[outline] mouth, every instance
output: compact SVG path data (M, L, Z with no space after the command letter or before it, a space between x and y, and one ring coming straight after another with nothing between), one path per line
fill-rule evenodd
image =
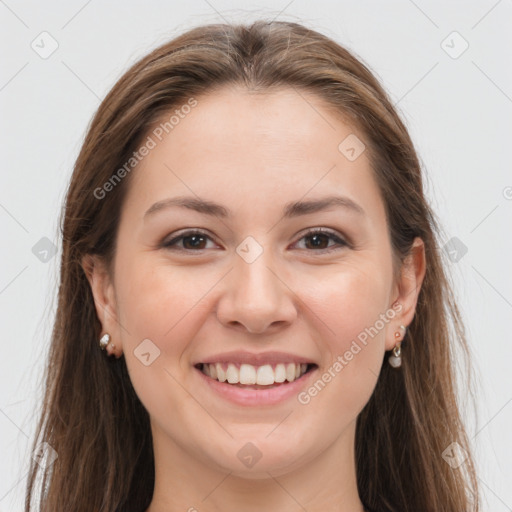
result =
M318 366L313 363L291 363L265 364L257 366L241 363L199 363L195 365L195 368L212 381L233 387L248 390L268 390L280 387L285 387L296 381L304 379L306 375L314 371Z

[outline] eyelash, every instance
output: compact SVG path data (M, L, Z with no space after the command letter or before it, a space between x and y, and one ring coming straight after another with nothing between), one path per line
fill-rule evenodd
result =
M338 247L333 247L315 250L314 248L308 252L327 253L334 250L338 250L343 247L349 247L349 243L342 239L333 231L322 228L315 228L305 233L298 241L317 234L327 235L337 243ZM201 252L207 249L201 249L197 250L181 248L176 248L176 244L184 239L195 235L199 235L212 240L208 234L199 230L189 230L166 242L163 242L162 247L170 250L174 250L184 252Z

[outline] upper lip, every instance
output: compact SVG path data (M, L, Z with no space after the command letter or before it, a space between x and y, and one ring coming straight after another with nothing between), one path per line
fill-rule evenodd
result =
M296 364L316 364L309 358L283 352L272 351L257 353L253 353L246 351L232 351L205 357L193 364L194 366L201 363L208 364L222 363L249 364L255 366L260 366L264 364L295 363Z

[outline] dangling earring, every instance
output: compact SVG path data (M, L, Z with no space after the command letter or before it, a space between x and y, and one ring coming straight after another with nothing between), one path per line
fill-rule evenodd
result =
M393 368L397 368L401 366L402 361L401 354L401 332L395 332L395 337L398 341L393 350L392 355L388 358L388 362ZM406 332L406 327L400 324L400 328L404 331L404 337Z
M102 337L99 342L99 343L101 350L105 350L109 344L109 343L111 339L110 335L107 333L102 336ZM113 355L115 347L115 346L112 342L110 345L109 356Z

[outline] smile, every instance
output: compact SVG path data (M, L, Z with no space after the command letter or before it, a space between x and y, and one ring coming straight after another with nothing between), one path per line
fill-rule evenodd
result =
M200 363L195 366L201 378L215 393L223 398L241 405L270 405L275 404L299 393L311 376L318 367L316 364L292 363L264 364L260 366L254 366L249 364L225 363L218 363L210 364Z
M307 372L308 364L291 363L267 364L256 366L249 364L223 363L208 364L202 363L201 368L202 372L206 375L221 382L228 382L229 384L252 385L268 386L276 383L291 382L299 378Z

